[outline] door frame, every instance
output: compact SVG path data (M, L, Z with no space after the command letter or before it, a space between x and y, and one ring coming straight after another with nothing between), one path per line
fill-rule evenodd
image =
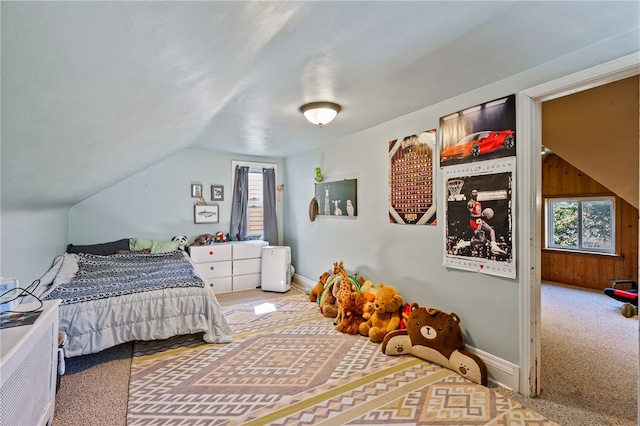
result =
M640 74L640 54L637 52L522 91L518 93L517 106L518 147L517 165L521 177L518 183L519 202L518 215L520 239L518 245L521 254L519 272L520 278L519 313L520 341L519 345L520 363L519 394L530 397L540 396L541 312L541 251L542 179L541 175L542 121L541 106L542 102L565 96Z

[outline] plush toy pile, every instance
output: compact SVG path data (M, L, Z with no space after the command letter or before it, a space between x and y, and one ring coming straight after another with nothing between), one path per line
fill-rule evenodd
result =
M487 386L487 367L478 356L466 349L459 318L455 313L447 313L437 309L421 307L416 303L404 303L403 298L394 287L380 283L376 284L355 274L346 273L342 261L334 263L332 271L321 274L316 285L309 294L309 301L317 303L323 317L334 318L335 330L348 334L366 336L371 342L382 343L382 352L387 355L403 355L410 354L441 365L454 371L476 383Z
M387 286L382 283L375 285L370 281L354 274L347 273L343 266L343 262L335 262L332 271L323 273L316 285L309 294L309 301L317 303L322 315L328 318L333 318L338 330L350 334L360 334L370 338L372 342L381 343L386 333L399 328L401 318L400 309L403 305L402 298L394 287Z

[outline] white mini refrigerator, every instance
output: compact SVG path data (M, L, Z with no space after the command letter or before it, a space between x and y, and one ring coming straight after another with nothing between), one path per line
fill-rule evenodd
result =
M290 247L286 246L267 246L262 248L261 267L261 287L263 291L286 292L290 289L291 283L291 262Z

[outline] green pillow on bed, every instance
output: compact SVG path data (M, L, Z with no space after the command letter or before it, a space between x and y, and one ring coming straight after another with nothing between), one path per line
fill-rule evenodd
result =
M135 251L150 249L152 253L164 253L178 250L179 246L179 241L160 241L136 238L132 238L130 241L130 250Z
M179 246L179 241L153 241L151 248L151 253L163 253L170 252L178 250Z

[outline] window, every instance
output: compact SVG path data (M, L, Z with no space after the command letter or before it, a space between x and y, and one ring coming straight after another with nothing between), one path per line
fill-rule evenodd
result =
M248 202L247 206L248 212L248 236L258 236L263 234L264 227L263 224L263 182L262 173L249 170L249 183Z
M581 252L610 253L615 253L615 197L594 197L592 198L548 199L546 203L546 214L547 248L562 249Z
M232 161L232 176L231 178L232 186L235 179L235 172L236 166L245 166L249 167L249 173L248 177L249 181L247 209L247 237L252 238L260 238L264 233L263 208L263 176L262 172L263 168L272 168L276 169L276 164L266 163L261 163L237 161Z

